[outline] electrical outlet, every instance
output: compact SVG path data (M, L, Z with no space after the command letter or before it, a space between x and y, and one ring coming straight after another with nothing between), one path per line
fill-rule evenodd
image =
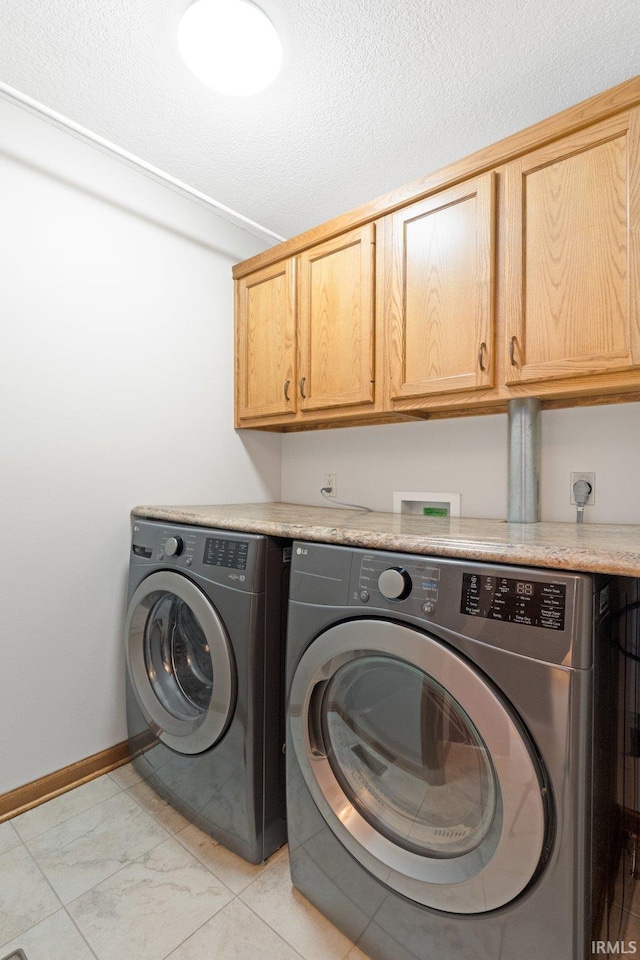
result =
M576 501L573 489L575 483L580 480L586 480L591 486L591 491L585 505L593 505L595 502L595 485L596 481L594 472L571 472L570 493L570 504L576 504Z
M325 489L325 496L335 499L337 496L337 491L336 474L327 474L324 476L323 487L328 488L331 490Z

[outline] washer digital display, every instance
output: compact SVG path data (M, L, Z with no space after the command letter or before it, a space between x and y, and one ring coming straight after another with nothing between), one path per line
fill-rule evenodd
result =
M230 540L209 536L206 540L203 560L203 564L241 570L246 570L249 543L245 541Z

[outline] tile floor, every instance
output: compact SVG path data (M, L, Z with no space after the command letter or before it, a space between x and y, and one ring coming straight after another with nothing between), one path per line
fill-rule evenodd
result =
M354 960L367 960L366 956L327 921L290 883L286 848L275 853L265 865L251 866L211 839L169 806L128 765L96 779L0 825L0 958L21 947L29 960L214 960Z
M0 825L0 958L21 947L31 960L255 960L369 960L291 885L286 847L274 854L266 864L253 867L208 837L156 795L128 764ZM640 885L636 884L624 941L640 943ZM614 905L611 924L618 934L619 911Z

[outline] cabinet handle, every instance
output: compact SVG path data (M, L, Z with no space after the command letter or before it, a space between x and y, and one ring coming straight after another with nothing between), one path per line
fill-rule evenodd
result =
M286 401L289 402L290 399L289 395L289 391L290 381L291 380L287 379L284 384L284 396Z
M306 381L306 377L302 377L299 384L300 393L302 398L306 400L306 396L304 388Z
M510 341L509 348L509 353L510 361L512 366L517 366L517 361L515 357L515 348L517 341L517 336L512 336Z
M480 344L478 354L478 362L479 368L481 372L486 372L487 368L485 364L484 359L486 348L486 342L482 341Z

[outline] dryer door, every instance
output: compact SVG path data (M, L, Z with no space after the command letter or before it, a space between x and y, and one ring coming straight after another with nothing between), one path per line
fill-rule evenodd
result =
M289 716L295 754L313 798L334 834L362 865L391 888L417 902L445 911L470 914L493 910L511 901L528 885L543 863L548 832L549 800L543 772L528 737L510 707L483 676L463 658L426 633L406 626L373 619L344 622L327 630L312 643L300 661L292 682Z
M130 601L126 623L126 655L130 682L139 705L149 726L161 741L180 753L193 754L202 752L217 742L225 731L235 706L236 687L235 668L230 642L222 621L206 596L194 583L178 573L163 571L150 575L138 586Z

